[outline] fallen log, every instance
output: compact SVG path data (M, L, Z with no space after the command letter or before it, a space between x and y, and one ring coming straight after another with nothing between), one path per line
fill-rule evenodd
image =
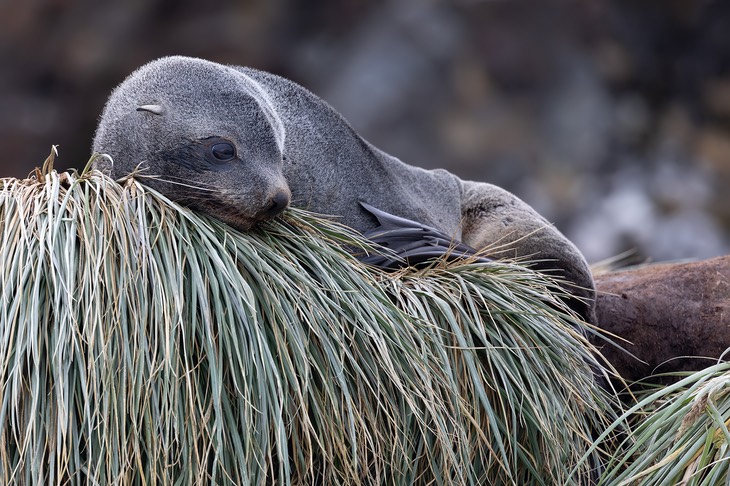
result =
M730 346L730 255L707 260L683 263L649 265L636 269L596 275L598 324L601 328L628 341L620 343L626 351L594 338L594 344L601 347L605 357L627 382L644 379L654 374L700 370L716 362ZM673 379L659 376L648 381L665 384Z

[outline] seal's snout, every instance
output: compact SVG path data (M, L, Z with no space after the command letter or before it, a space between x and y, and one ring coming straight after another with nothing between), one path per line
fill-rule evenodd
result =
M287 208L290 202L290 195L288 191L279 190L271 198L268 206L266 211L268 217L273 217L279 214Z

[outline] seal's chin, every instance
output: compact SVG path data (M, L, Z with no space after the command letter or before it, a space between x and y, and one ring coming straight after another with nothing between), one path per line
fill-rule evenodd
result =
M210 197L206 200L182 201L182 204L196 211L201 212L230 226L240 231L248 231L260 223L271 219L280 213L281 210L274 211L269 207L263 208L252 214L252 212L243 210L238 206L227 203L217 198Z
M209 215L215 218L240 231L247 231L251 229L267 218L254 218L246 216L241 213L234 210L224 212L219 210L215 212L208 212Z
M259 224L273 219L284 211L279 211L273 212L269 210L263 210L253 216L248 215L235 208L230 207L224 210L219 206L213 209L203 209L203 212L215 218L240 231L246 231L250 230Z
M233 228L244 232L250 230L257 225L260 221L248 218L236 217L231 217L227 218L220 215L216 215L215 217Z

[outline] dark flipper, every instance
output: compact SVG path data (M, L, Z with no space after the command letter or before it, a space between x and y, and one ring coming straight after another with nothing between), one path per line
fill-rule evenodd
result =
M408 266L421 267L431 264L435 259L444 258L449 261L467 258L471 258L478 262L488 262L493 260L482 256L476 256L477 250L450 237L441 231L426 225L388 213L363 202L359 203L379 221L379 226L364 233L365 237L381 246L389 249L392 253L370 255L360 259L365 263L387 269L396 269Z
M359 203L378 220L379 226L364 233L365 237L390 251L370 255L360 258L362 262L384 269L395 270L409 266L423 268L433 264L436 259L443 258L449 262L461 259L472 259L476 262L484 263L494 261L487 257L478 255L478 251L470 246L453 239L444 233L428 225L393 215L363 202ZM595 322L591 303L572 294L573 286L571 282L558 283L566 292L559 297L587 322ZM534 261L529 264L532 269L552 277L560 277L555 270L555 262L547 261Z

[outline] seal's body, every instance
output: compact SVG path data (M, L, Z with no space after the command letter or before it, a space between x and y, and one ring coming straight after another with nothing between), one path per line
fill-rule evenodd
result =
M497 244L502 255L535 259L540 270L554 270L553 274L577 286L570 291L591 301L594 295L592 276L584 259L576 247L524 202L505 190L486 183L464 181L444 170L426 170L406 164L369 144L327 103L288 79L254 69L222 65L199 59L175 56L156 60L135 71L113 92L100 119L93 146L95 152L110 154L113 163L101 158L98 167L116 179L137 171L147 184L183 204L208 213L242 230L279 213L289 204L321 213L339 216L343 223L365 233L378 225L376 218L360 204L364 203L397 216L425 224L478 249ZM593 320L592 304L574 305L587 320Z

